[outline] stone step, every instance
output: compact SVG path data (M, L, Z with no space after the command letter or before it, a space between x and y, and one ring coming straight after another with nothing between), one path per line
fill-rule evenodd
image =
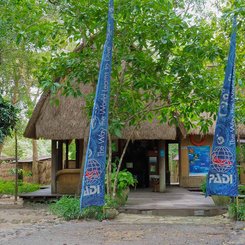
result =
M134 209L120 208L119 212L123 213L134 214L154 215L159 216L184 216L182 217L189 216L214 216L223 214L227 212L227 208L221 207L214 207L210 208L195 208L171 209Z

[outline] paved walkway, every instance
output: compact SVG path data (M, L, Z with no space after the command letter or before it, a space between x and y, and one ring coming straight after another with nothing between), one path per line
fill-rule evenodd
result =
M182 215L180 216L197 215L203 216L210 215L214 215L222 213L223 209L217 208L214 203L211 197L206 198L202 192L195 192L179 187L168 187L165 193L153 192L149 189L143 189L133 190L130 192L128 200L122 211L129 213L141 213L159 215Z

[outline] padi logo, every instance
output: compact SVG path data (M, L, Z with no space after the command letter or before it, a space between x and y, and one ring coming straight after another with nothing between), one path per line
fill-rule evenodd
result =
M96 186L86 186L84 192L84 196L87 196L96 194L100 194L100 186L98 185Z
M209 183L220 184L232 184L233 182L232 175L225 174L221 174L218 173L214 174L210 174L209 177Z

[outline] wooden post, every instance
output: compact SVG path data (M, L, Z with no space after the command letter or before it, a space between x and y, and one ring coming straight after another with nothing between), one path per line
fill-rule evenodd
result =
M63 168L67 169L69 166L69 140L66 140L66 153L65 157L66 155L65 163L65 167Z
M159 171L159 178L160 192L165 192L166 190L166 171L165 154L166 156L165 147L165 141L161 140L159 140L158 147L158 151Z
M165 142L165 154L166 152L165 157L165 168L166 178L165 176L166 180L165 180L166 182L166 186L170 186L171 183L170 178L170 165L168 153L169 151L169 143L167 142Z
M57 193L56 176L58 168L58 153L57 155L58 151L58 141L54 140L52 140L52 157L51 161L52 159L51 166L51 192L52 194L56 194Z
M58 154L57 158L58 156L57 163L57 170L62 170L63 168L63 142L64 141L60 140L56 142L58 142L58 148L55 148L58 150Z
M39 168L38 164L39 166L38 159L38 147L37 140L33 139L32 140L32 148L33 152L32 157L33 155L32 168L32 179L34 183L39 183Z
M77 139L76 140L76 168L79 169L80 169L82 164L83 150L83 140Z

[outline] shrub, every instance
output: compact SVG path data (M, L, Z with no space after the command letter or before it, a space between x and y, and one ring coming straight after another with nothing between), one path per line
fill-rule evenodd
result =
M240 195L245 195L245 185L239 185L238 190Z
M0 180L0 194L4 194L13 195L15 192L15 183L14 181L10 181ZM18 181L18 193L26 193L35 191L41 188L40 187L38 184L27 183L20 181Z
M80 199L75 197L63 196L61 199L54 203L50 205L50 209L52 213L67 220L82 219L95 219L101 221L108 218L113 218L115 217L116 213L114 212L113 211L114 217L112 217L111 213L107 212L105 212L105 209L113 209L115 210L118 206L118 205L114 199L113 201L110 197L106 196L105 197L105 202L106 202L104 207L101 207L93 206L85 208L81 211L80 208Z
M63 196L62 198L57 201L57 202L50 205L50 208L51 212L60 217L62 217L66 220L78 219L81 217L80 206L80 202L78 198L69 197L67 196Z
M125 169L126 170L119 171L118 175L117 188L117 193L120 197L121 196L123 191L131 186L135 186L137 184L137 180L133 175L132 173ZM115 181L116 174L116 170L114 169L111 175L111 179L112 185L112 187Z
M229 205L228 210L229 217L235 220L241 221L245 221L245 203L243 200L243 202L238 204L238 207L236 203L233 203Z
M202 182L200 188L205 195L206 193L206 177Z

